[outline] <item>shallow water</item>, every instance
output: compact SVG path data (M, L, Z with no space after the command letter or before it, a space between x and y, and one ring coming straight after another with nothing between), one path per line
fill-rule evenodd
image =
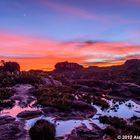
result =
M136 112L139 111L140 111L140 105L136 104L135 102L131 100L124 102L122 102L118 101L114 103L114 101L112 100L107 100L110 106L110 108L106 110L102 110L101 107L94 105L93 105L97 110L97 112L92 119L93 119L93 122L101 128L103 128L106 126L102 124L101 124L98 119L100 115L101 116L105 116L103 115L110 116L114 117L114 116L125 119L128 119L134 116L140 117L140 113ZM131 105L131 107L127 106L130 105ZM115 108L113 107L116 106Z
M101 128L105 128L107 126L99 122L98 118L100 117L98 116L103 116L105 115L110 116L114 116L126 119L133 117L131 116L136 116L140 117L140 113L139 113L135 111L140 111L140 105L136 104L134 101L130 100L125 102L120 102L122 103L118 102L120 101L113 103L113 100L108 101L110 105L110 108L106 110L102 110L101 107L94 105L93 106L97 109L97 113L95 114L93 118L86 120L77 120L59 121L55 121L55 118L47 117L43 116L26 121L26 123L25 123L28 130L37 120L41 119L45 119L55 124L56 126L57 137L58 136L63 136L69 134L70 134L73 129L82 125L86 125L87 128L92 129L91 123L94 123ZM116 105L118 105L115 110L110 109ZM132 107L128 107L128 106L130 103Z
M32 107L33 103L34 105L34 100L29 106L25 107L22 108L22 107L18 105L18 101L16 101L16 103L14 107L13 108L5 109L1 111L0 110L0 115L9 115L13 117L16 117L18 113L19 114L21 112L26 111L24 110L30 111L37 110L37 109Z
M36 121L42 119L47 120L54 124L55 124L56 128L56 134L58 137L63 136L70 134L73 129L82 125L85 125L88 129L92 129L92 127L90 123L92 123L92 121L90 120L75 120L59 121L55 121L55 118L51 117L40 116L40 117L35 118L28 120L25 121L25 128L28 130L33 126Z
M140 113L136 112L139 111L140 111L140 105L136 104L135 102L131 100L124 102L118 102L120 101L115 102L112 100L105 100L109 103L110 107L110 108L106 110L102 110L100 106L94 105L93 106L97 109L97 113L91 118L87 120L75 120L59 121L55 121L55 118L51 117L43 116L43 115L39 117L33 119L27 120L23 120L19 118L16 118L16 120L20 121L24 121L26 130L27 129L30 129L34 124L37 120L42 119L48 120L56 125L56 132L57 136L64 136L70 134L73 129L82 125L85 125L87 128L92 129L92 127L91 123L93 123L97 125L101 128L105 128L107 126L102 124L101 124L98 119L100 115L114 116L126 119L133 117L131 116L136 116L140 117ZM17 116L17 114L23 111L27 110L30 111L37 110L40 108L36 108L32 106L35 103L33 102L27 107L23 107L22 109L21 105L20 107L18 101L16 101L16 105L12 108L11 109L7 109L0 111L0 115L9 115L15 117ZM22 94L27 93L32 87L29 85L24 85L20 86L17 86L17 93L19 93L22 88Z

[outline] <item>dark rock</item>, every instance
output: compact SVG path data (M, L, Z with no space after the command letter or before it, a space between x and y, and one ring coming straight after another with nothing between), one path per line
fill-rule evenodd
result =
M2 110L6 108L7 109L8 108L12 108L14 106L15 102L14 100L0 100L0 110Z
M4 62L3 60L3 65L2 69L3 71L7 71L11 72L20 71L20 65L16 62Z
M117 84L119 83L115 83L113 84L112 85L112 89L109 94L109 95L118 97L132 99L132 98L136 99L140 98L140 93L139 95L140 91L140 86L137 85L133 83L125 83Z
M22 84L20 85L15 85L14 88L15 92L14 97L13 95L10 99L14 100L18 100L19 101L18 105L19 103L19 106L23 107L27 107L31 102L35 100L35 97L32 96L31 91L33 90L33 86L29 84Z
M42 112L38 110L36 111L24 111L18 114L17 117L24 118L25 119L29 119L37 117L43 114L42 113Z
M10 116L0 116L0 125L8 124L16 120L14 119L16 118L14 118Z
M45 120L38 120L33 127L29 130L29 134L31 138L31 140L55 140L55 132L56 134L55 126L49 122Z
M95 125L92 125L92 130L89 130L87 127L83 125L84 126L81 126L73 130L71 134L68 136L67 140L102 140L103 135L102 130Z
M18 122L11 122L13 123L9 123L2 125L0 125L0 140L26 140L24 139L28 140L27 133L25 129L24 131L24 125L22 123Z
M99 89L97 88L104 89L108 89L111 85L111 83L107 81L103 80L99 80L87 79L77 79L79 80L75 80L71 83L74 85L81 85L90 87L94 88L92 87Z
M43 112L48 116L52 116L56 118L56 120L63 120L78 119L84 119L89 118L95 115L96 111L96 109L92 106L91 105L81 101L75 101L71 102L71 109L67 111L64 111L59 109L55 107L56 108L52 107L47 107L42 109Z
M58 63L55 65L55 69L58 71L72 70L76 70L84 68L83 67L83 66L76 63L72 63L65 61L67 62L62 62Z
M99 88L91 87L86 86L82 85L73 85L72 87L75 89L79 90L78 91L92 93L99 92Z

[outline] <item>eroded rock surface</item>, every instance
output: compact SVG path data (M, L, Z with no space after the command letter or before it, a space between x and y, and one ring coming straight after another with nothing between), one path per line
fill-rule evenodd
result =
M17 116L17 117L25 119L30 119L38 117L43 114L42 113L42 112L38 110L34 111L26 111L20 112Z
M15 121L15 118L8 116L1 116L0 119L0 140L28 140L28 138L26 130L24 128L24 124L20 122Z

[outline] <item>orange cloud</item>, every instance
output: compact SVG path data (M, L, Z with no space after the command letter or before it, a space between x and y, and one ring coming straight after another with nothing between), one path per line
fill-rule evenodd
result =
M3 59L9 61L16 61L20 63L23 70L36 69L40 69L49 70L54 68L54 64L61 61L66 61L76 62L82 64L86 66L93 65L105 66L106 65L112 65L116 64L121 63L130 58L140 58L140 46L134 46L127 44L129 43L115 42L71 42L67 43L59 42L55 40L48 39L44 39L27 36L17 35L16 34L0 33L0 59Z

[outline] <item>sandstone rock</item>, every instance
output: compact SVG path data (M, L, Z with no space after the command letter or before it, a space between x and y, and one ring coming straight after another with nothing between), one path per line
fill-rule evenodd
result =
M55 65L55 69L59 71L72 70L76 70L84 68L83 67L83 66L76 63L72 63L65 61L67 62L62 62L58 63Z
M24 111L18 114L17 117L23 118L26 119L31 119L39 116L42 115L42 112L38 110L36 111Z
M68 136L67 140L102 140L103 135L102 130L95 125L92 125L92 130L90 130L84 125L82 126L81 126L73 130L71 134Z
M27 140L27 133L25 129L24 131L24 125L22 123L18 122L11 122L13 123L9 123L2 125L0 125L0 140Z
M32 140L55 140L55 132L56 134L55 126L49 122L45 120L38 120L35 124L29 131L30 136Z
M2 125L10 123L16 120L14 119L16 118L14 118L10 116L0 116L0 125Z

